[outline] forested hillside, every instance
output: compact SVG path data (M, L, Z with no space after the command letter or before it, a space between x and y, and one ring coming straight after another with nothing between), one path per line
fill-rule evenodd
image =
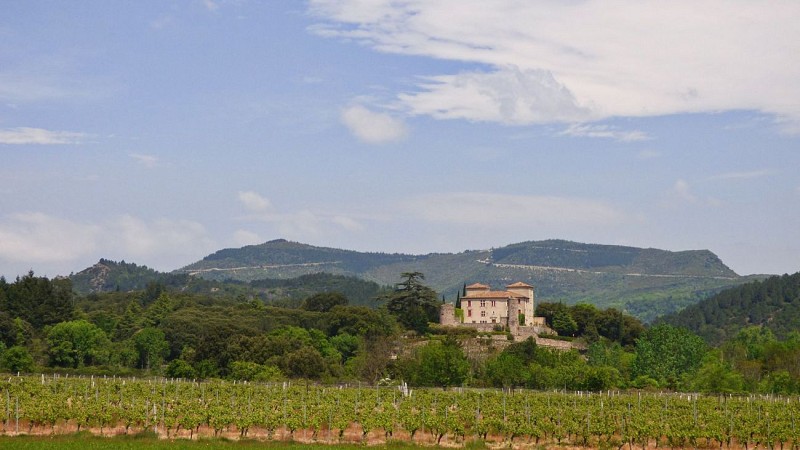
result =
M183 273L165 273L131 263L113 261L101 259L97 264L69 277L75 292L81 294L151 290L156 288L171 291L212 295L218 297L252 297L257 298L265 303L286 306L298 306L306 298L314 294L334 291L345 295L353 305L375 306L375 299L388 287L382 287L376 283L353 276L335 275L327 273L314 273L288 279L261 279L248 282L231 279L220 281L212 280Z
M313 246L282 240L257 245L219 251L176 272L219 281L226 280L252 281L265 278L284 279L321 272L355 276L384 285L396 283L398 273L419 271L425 273L429 284L452 301L464 284L478 281L500 289L510 281L522 281L535 286L537 298L547 301L561 301L571 304L586 302L602 307L616 307L647 321L695 303L725 288L737 285L753 279L738 276L714 254L706 250L674 252L654 249L578 243L560 240L530 241L487 250L472 250L456 253L417 255L366 253Z
M786 338L790 333L800 331L800 272L792 275L774 276L762 281L751 282L738 287L728 289L685 309L679 313L663 317L663 322L687 327L704 338L709 343L718 344L733 337L742 329L748 326L762 326L769 329L779 338Z

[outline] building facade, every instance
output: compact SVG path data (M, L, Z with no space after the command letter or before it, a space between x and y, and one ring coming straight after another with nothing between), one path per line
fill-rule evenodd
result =
M509 325L509 318L512 322L518 319L520 313L524 315L524 321L522 325L533 319L535 310L534 303L534 287L521 282L517 282L507 286L505 291L492 291L489 286L479 283L472 284L466 287L466 295L461 298L461 308L463 312L463 324L499 324L505 326Z

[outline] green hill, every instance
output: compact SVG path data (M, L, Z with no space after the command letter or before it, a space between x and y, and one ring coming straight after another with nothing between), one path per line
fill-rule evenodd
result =
M452 299L465 283L479 281L498 288L516 280L535 285L538 299L571 303L586 302L602 307L617 307L647 321L663 314L680 310L726 288L744 283L754 278L738 276L714 254L707 250L673 252L655 249L579 243L559 240L533 241L514 244L490 250L474 250L457 253L414 255L360 252L314 246L282 240L274 240L264 244L221 250L176 272L217 280L229 279L247 281L262 279L286 279L321 272L359 277L383 285L390 285L398 281L402 272L419 271L425 274L428 285Z
M147 290L151 285L161 285L165 290L233 297L242 295L257 297L269 304L278 303L289 306L298 306L305 298L318 293L335 291L344 294L349 300L351 305L374 305L374 299L382 293L385 288L374 282L353 276L337 275L325 273L314 273L292 278L254 280L249 282L233 279L218 280L208 279L179 272L165 273L131 263L101 259L97 264L69 277L74 291L83 294L119 291L123 292Z
M769 328L778 338L783 339L791 332L800 330L800 272L792 275L774 276L764 280L751 282L719 293L679 312L665 317L659 320L670 324L684 326L701 336L709 343L717 345L733 337L743 328L749 326L763 326Z
M161 281L168 275L143 266L132 263L117 262L101 258L96 264L77 273L70 275L74 290L80 293L143 290L148 283Z

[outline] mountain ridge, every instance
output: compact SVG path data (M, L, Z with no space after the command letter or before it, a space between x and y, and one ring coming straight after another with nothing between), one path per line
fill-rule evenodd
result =
M630 312L645 320L651 320L663 313L676 311L723 289L760 277L742 277L725 265L718 256L708 250L669 251L652 248L581 243L564 240L527 241L485 250L468 250L458 253L432 253L421 255L394 253L364 252L316 246L279 239L260 244L221 250L175 271L220 281L227 279L249 281L265 278L283 279L320 272L359 277L384 285L395 284L402 272L420 271L425 274L427 283L447 297L454 297L465 282L480 281L498 289L512 281L523 281L537 287L537 297L552 301L563 301L567 303L589 302L602 307L614 306Z

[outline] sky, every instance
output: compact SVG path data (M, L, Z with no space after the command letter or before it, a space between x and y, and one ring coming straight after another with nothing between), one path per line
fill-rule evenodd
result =
M50 277L79 271L106 257L168 271L188 265L215 251L283 238L308 244L354 250L421 254L495 248L518 242L547 239L679 250L710 249L738 274L779 274L800 272L800 2L793 0L581 0L557 1L511 0L310 0L191 0L83 1L3 0L0 18L0 274L10 280L29 271Z

